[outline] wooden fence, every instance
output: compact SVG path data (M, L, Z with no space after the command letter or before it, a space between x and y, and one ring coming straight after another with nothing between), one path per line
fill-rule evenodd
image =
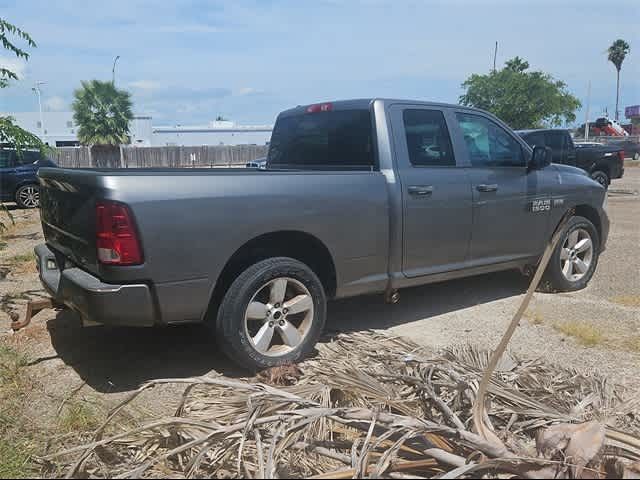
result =
M202 146L196 147L176 146L154 147L121 147L119 154L117 150L108 155L104 152L90 151L89 147L59 147L54 149L53 159L59 166L67 168L154 168L158 167L173 168L203 168L243 166L250 161L267 155L268 146L244 145L235 146Z

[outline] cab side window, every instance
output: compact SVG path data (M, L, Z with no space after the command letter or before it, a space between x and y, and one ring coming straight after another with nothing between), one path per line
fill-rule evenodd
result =
M26 150L21 152L20 155L16 155L16 165L28 165L32 164L41 159L41 154L37 151L30 151Z
M456 165L451 141L443 113L437 110L408 109L403 112L403 118L410 163L415 166L431 166L448 167Z
M463 134L466 145L469 153L472 166L479 167L525 167L524 156L520 144L500 126L488 119L478 115L457 112L456 117Z

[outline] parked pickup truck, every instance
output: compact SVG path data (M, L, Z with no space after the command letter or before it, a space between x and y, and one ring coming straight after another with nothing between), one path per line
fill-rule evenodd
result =
M574 144L569 131L562 129L544 129L540 130L523 130L517 132L532 146L546 146L552 148L553 162L563 164L575 166L584 170L594 179L607 189L612 179L622 178L624 171L624 163L625 153L623 149L618 146L610 145L584 144Z
M109 325L152 326L204 321L215 333L221 348L237 362L254 370L299 360L312 350L325 324L326 300L379 292L395 302L400 288L508 269L532 270L564 213L574 211L546 273L546 285L561 291L580 289L591 279L609 232L604 189L578 168L551 164L548 148L533 149L496 117L482 111L451 105L410 101L376 99L333 102L299 107L280 113L272 135L266 169L41 170L41 215L46 243L35 248L42 283L56 301L78 311L84 322Z

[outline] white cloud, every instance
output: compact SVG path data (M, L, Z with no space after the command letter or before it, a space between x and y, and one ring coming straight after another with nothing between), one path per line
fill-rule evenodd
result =
M23 79L26 71L26 64L23 60L16 58L12 58L0 56L0 67L11 71L17 75L19 79Z
M134 81L128 84L131 88L148 91L152 90L156 90L162 87L159 82L151 80L140 80Z
M66 101L62 97L58 96L54 96L45 100L44 104L45 108L51 111L64 111L68 109L68 105Z
M257 89L252 87L244 87L235 91L235 95L240 96L245 96L249 95L262 93L262 90Z
M152 30L162 33L217 33L223 31L218 27L202 24L183 24L181 25L170 25L160 26Z

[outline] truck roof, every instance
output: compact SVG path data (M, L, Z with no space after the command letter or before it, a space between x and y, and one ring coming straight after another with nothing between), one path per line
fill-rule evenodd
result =
M304 113L311 105L318 105L331 104L333 110L364 109L368 109L374 101L381 101L387 104L400 104L405 103L413 105L422 105L426 106L456 108L472 110L480 110L471 107L467 107L459 105L437 102L403 99L373 97L371 98L353 99L319 102L303 105L299 105L293 108L281 112L280 116L286 116Z
M544 128L542 129L531 129L515 130L516 132L517 133L521 135L526 134L541 132L551 132L555 131L562 132L568 132L568 130L567 129L559 128Z

